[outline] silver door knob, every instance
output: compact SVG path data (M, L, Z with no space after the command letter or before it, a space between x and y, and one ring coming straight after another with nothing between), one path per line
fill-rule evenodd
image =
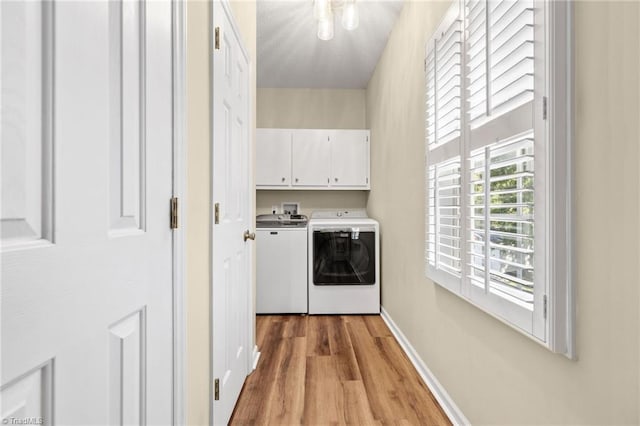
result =
M255 233L252 233L248 230L247 229L244 233L243 237L245 242L249 239L254 240L255 240Z

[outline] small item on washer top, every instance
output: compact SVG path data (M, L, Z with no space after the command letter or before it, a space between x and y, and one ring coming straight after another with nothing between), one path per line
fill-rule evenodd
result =
M358 240L359 238L359 232L360 232L359 228L355 228L354 226L351 231L351 239L354 240Z

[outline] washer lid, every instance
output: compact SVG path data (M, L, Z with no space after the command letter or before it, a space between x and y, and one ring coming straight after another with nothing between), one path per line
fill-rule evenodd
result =
M305 227L308 221L307 216L303 215L276 214L265 214L256 216L256 226L260 228L271 227Z

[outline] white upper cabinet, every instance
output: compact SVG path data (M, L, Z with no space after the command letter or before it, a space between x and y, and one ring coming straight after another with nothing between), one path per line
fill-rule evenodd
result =
M369 181L369 130L335 130L330 133L331 147L331 170L330 185L337 187L368 187Z
M314 187L327 186L329 181L330 171L330 150L329 131L325 130L295 130L293 135L292 156L293 186L309 186Z
M256 181L258 185L271 186L281 186L288 187L291 183L291 155L292 131L288 129L257 129L256 152Z
M318 189L323 190L370 189L369 178L370 151L368 130L299 129L257 129L256 154L256 189Z

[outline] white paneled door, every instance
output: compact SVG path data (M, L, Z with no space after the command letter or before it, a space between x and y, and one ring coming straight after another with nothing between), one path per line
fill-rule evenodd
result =
M249 89L249 61L231 14L228 2L214 1L213 6L214 37L213 64L213 149L212 197L214 205L212 239L212 368L214 393L212 410L214 425L227 425L248 371L249 358L251 286L252 268L250 237L256 238L250 231L254 216L252 200L253 192L250 145L251 129L249 110L251 93Z
M8 424L50 424L73 425L170 424L172 420L172 239L168 214L172 183L172 9L170 0L115 0L100 2L66 1L4 1L0 3L1 71L1 279L1 365L0 416Z

